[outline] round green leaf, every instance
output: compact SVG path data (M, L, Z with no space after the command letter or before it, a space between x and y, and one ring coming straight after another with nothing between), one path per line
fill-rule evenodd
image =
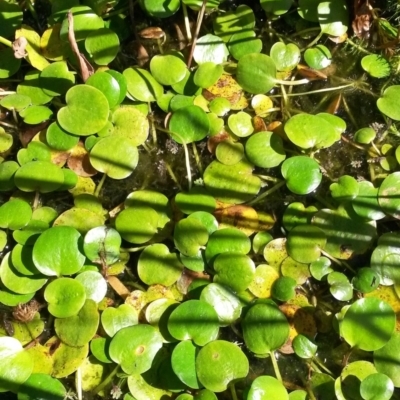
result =
M357 180L351 176L347 175L344 175L339 178L338 182L335 182L330 185L330 188L333 198L340 202L348 201L352 200L358 196L359 188Z
M108 101L105 95L99 90L94 87L87 85L74 85L66 94L66 100L67 106L62 108L58 111L57 118L59 123L63 129L72 134L82 136L86 136L99 132L106 124L108 119L109 109Z
M277 70L282 71L291 71L296 67L300 60L300 51L297 45L290 43L286 45L281 42L276 42L271 48L270 53L271 59L276 63Z
M239 318L241 313L242 307L240 300L234 293L229 290L224 286L217 283L211 283L204 288L201 293L200 300L203 300L213 306L218 315L220 326L227 326L235 322Z
M20 112L20 115L23 119L25 124L35 125L45 121L52 118L53 114L52 110L45 106L35 106L33 105L28 107Z
M90 86L96 88L104 94L108 101L109 107L112 108L119 104L120 94L120 87L118 82L111 74L104 72L99 71L92 75L87 79L85 83Z
M0 206L0 228L6 229L15 230L25 227L31 219L32 215L32 209L30 205L26 201L19 199L15 199L7 202Z
M198 106L194 105L190 105L179 109L173 113L169 123L169 128L172 133L172 136L175 141L181 144L184 142L186 144L204 139L207 135L209 131L209 122L206 114L204 110Z
M375 138L376 134L375 130L369 127L365 127L358 130L354 135L354 141L358 143L364 144L368 144L372 142Z
M168 247L163 244L152 244L145 249L140 255L137 268L138 268L138 274L141 280L148 285L159 284L166 286L170 286L178 280L182 272L183 267L175 253L170 253Z
M400 119L400 111L397 105L400 98L400 85L393 85L385 89L382 96L377 100L377 106L380 111L385 115L394 120L399 121Z
M123 328L130 326L137 325L138 323L138 315L135 309L131 306L127 304L122 304L117 308L109 307L104 310L101 315L101 319L102 325L106 333L111 337L112 337L119 331Z
M84 5L78 6L74 6L70 9L74 17L74 30L76 42L77 41L85 40L89 33L96 32L104 27L104 23L103 19L94 12L90 7ZM69 26L67 17L65 17L62 23L61 31L60 32L60 36L63 41L68 41L68 28ZM65 16L65 13L62 15Z
M15 186L14 179L15 172L18 170L19 166L17 162L13 161L5 161L1 163L0 164L0 192L12 190Z
M379 205L385 213L390 215L395 218L400 219L400 211L399 213L400 205L400 172L396 172L387 176L382 183L379 189L378 196Z
M352 346L361 350L370 351L378 350L386 344L390 339L394 331L396 322L395 314L391 306L388 303L373 297L356 300L346 312L340 326L340 332L344 339ZM369 324L364 324L367 318Z
M347 4L346 0L337 0L334 5L329 1L321 1L318 5L318 20L320 24L322 32L328 35L336 36L340 36L344 35L347 31L348 27L349 15L347 8Z
M352 283L355 289L363 293L368 293L373 291L379 287L380 281L380 276L376 271L368 267L364 267L357 270L357 275L353 278Z
M12 110L21 111L30 105L31 105L31 100L28 96L20 94L11 94L4 97L0 100L0 105L5 108L9 110Z
M63 385L59 380L54 378L49 375L42 373L33 373L18 389L18 400L40 400L44 398L44 397L48 400L64 400L65 396L67 395L67 391Z
M99 323L99 315L96 303L92 300L87 300L76 315L64 318L57 318L54 323L55 332L62 341L68 345L76 347L84 346L86 344L91 340L96 333Z
M124 179L131 175L138 163L139 156L137 148L130 140L118 135L111 135L103 138L94 145L90 152L90 161L92 165L97 171L105 173L108 176L113 179ZM113 152L110 152L110 148L112 148Z
M310 266L310 272L313 277L318 280L321 280L333 270L331 267L331 260L326 257L321 257L311 263Z
M305 359L309 359L314 357L317 351L317 345L305 335L299 334L293 340L293 348L295 352L295 354L301 358Z
M183 213L187 214L191 214L195 212L204 212L211 213L215 211L216 205L216 201L204 187L200 186L195 186L188 192L182 192L178 193L175 197L175 202L177 206Z
M44 93L52 97L64 95L75 83L75 75L69 71L67 63L64 61L59 61L51 64L46 67L40 74L39 80L40 86Z
M34 360L28 352L24 350L20 342L16 338L4 336L0 338L0 353L2 361L0 368L0 377L1 381L0 388L0 392L3 392L11 390L15 392L17 391L19 386L25 382L30 376L33 370L34 364Z
M358 217L353 210L350 203L345 203L337 208L337 210L323 209L316 213L312 220L312 224L323 230L326 234L327 240L324 250L334 257L344 259L348 259L353 253L360 254L364 253L370 246L376 235L376 223Z
M150 62L150 69L151 73L156 80L162 85L169 86L173 85L181 81L185 78L187 70L186 64L178 54L160 54L153 57Z
M284 344L289 336L289 324L284 314L275 305L264 303L253 305L246 313L242 321L243 336L246 346L253 352L260 355L269 353L277 349Z
M162 346L163 342L162 336L156 329L149 325L140 324L123 328L116 333L111 342L109 351L111 359L118 364L120 364L124 372L130 375L135 374L141 374L150 369L154 358Z
M318 163L313 159L303 156L294 156L284 161L281 167L281 172L286 181L287 186L293 193L303 195L310 193L318 187L322 179L322 174Z
M217 36L210 34L206 35L201 37L197 40L195 50L194 48L193 57L197 64L201 65L200 64L208 62L212 62L216 64L221 64L227 61L227 59L229 52L225 44L222 39Z
M107 28L101 28L92 32L86 37L85 44L86 51L87 51L97 65L107 65L114 60L119 50L119 44L120 44L118 36L115 32Z
M365 56L361 60L361 65L364 70L371 76L377 78L383 78L389 76L391 71L390 65L388 61L380 55L376 54L370 54Z
M216 340L204 346L199 352L196 359L196 369L199 381L208 389L214 392L223 392L231 384L238 380L246 377L249 370L249 363L247 358L240 348L234 344L224 340Z
M390 339L383 347L379 349L374 352L374 364L378 372L387 375L393 382L395 387L400 387L400 332L394 332Z
M247 112L240 111L235 114L231 114L228 119L228 125L231 130L236 136L241 137L246 137L252 134L254 130L251 117Z
M82 267L85 261L85 256L81 253L82 243L82 238L79 232L74 228L67 226L56 226L47 230L41 234L35 243L33 250L33 261L36 267L42 274L50 276L71 275L79 271Z
M78 144L79 137L75 135L72 135L63 129L57 122L52 122L54 123L50 124L46 132L46 140L49 146L56 150L65 151L71 149Z
M39 77L41 72L34 70L29 72L24 76L24 81L19 84L17 88L17 94L21 94L30 97L33 105L40 105L48 103L52 100L52 96L45 93L42 86ZM1 69L1 61L0 63L0 71ZM1 77L1 71L0 74Z
M113 135L119 135L128 139L131 141L132 145L136 146L140 146L145 142L148 137L149 131L149 123L147 117L139 110L132 106L121 106L114 111L112 115L112 121L114 125Z
M86 297L84 286L76 280L71 278L58 278L47 285L43 295L48 304L48 311L54 316L58 318L66 318L76 316L85 303Z
M148 71L140 68L135 68L131 67L123 71L123 75L126 79L127 83L127 89L130 95L135 99L140 101L149 102L156 101L163 93L163 88L154 78Z
M83 247L86 257L93 262L100 264L104 263L109 266L119 260L119 256L121 243L121 237L115 229L105 226L99 226L88 231L84 239L84 243Z
M247 400L269 400L272 396L276 400L288 400L289 396L286 389L282 383L282 382L271 376L258 376L252 383L252 384L247 397Z
M241 231L235 228L223 228L225 229L220 229L211 234L206 248L205 255L207 262L213 261L218 254L229 252L243 254L248 254L251 248L251 243L248 237Z
M214 282L227 286L234 290L236 292L241 292L247 289L247 288L253 280L255 269L255 264L251 258L244 254L236 252L225 252L216 256L213 264L216 274L214 277Z
M267 15L271 16L277 16L285 14L290 8L292 4L291 0L281 0L277 2L274 0L261 0L260 2L261 6L267 14Z
M233 58L240 60L244 56L248 54L255 53L260 53L262 49L262 42L260 38L256 38L256 33L252 30L243 30L242 32L238 32L233 34L230 39L228 43L228 47L229 51Z
M328 275L327 280L330 286L330 291L334 298L338 300L344 301L348 301L352 299L353 295L353 288L348 279L343 273L339 272L332 272Z
M283 147L283 143L281 137L274 133L265 131L253 134L247 141L245 146L246 154L250 162L259 167L264 168L272 168L278 166L287 157Z
M286 276L282 276L275 281L272 286L272 297L280 301L286 302L295 297L295 289L297 284L295 279Z
M107 292L107 282L104 278L99 272L95 271L85 271L77 275L75 279L81 283L85 287L86 298L92 300L96 303L100 303L104 298Z
M157 0L141 0L139 4L140 4L143 9L151 16L158 18L167 18L171 16L177 12L180 6L180 0L172 0L167 3Z
M171 362L172 366L174 372L182 382L188 386L193 389L198 389L202 386L198 380L195 364L195 360L198 352L198 348L194 345L192 341L188 340L185 340L178 343L174 348L172 352L171 358Z
M372 183L368 181L362 181L358 183L358 194L356 198L352 202L352 206L355 212L361 217L372 220L378 220L384 218L385 214L380 207L378 199L378 195L379 189L374 187Z
M326 245L326 235L321 229L312 225L298 225L289 232L287 243L287 250L290 256L297 261L303 263L310 263L317 260L320 256L321 250Z
M116 219L115 224L116 229L123 239L131 243L140 244L147 242L157 233L158 223L159 217L156 211L149 207L145 206L140 208L128 208L119 213ZM134 225L131 221L135 221Z
M341 135L336 130L334 126L324 118L320 116L308 114L298 114L289 119L289 120L285 125L284 129L290 141L296 145L303 149L308 149L313 148L317 149L330 147L333 144L340 139Z
M387 376L380 373L368 375L361 383L360 388L360 393L363 399L368 400L389 400L392 398L394 387L392 380Z
M332 56L329 50L326 46L320 44L312 48L307 49L304 54L304 58L309 67L316 70L323 69L327 67L331 64L332 60Z
M243 160L233 165L225 165L217 161L211 162L204 172L204 176L203 177L206 188L212 195L222 202L232 204L240 204L249 200L260 191L261 182L260 179L252 174L253 168L251 164Z
M21 59L14 58L14 53L13 49L8 47L3 47L5 48L0 49L0 79L6 79L10 77L16 73L19 69L21 64ZM4 4L10 4L8 3L1 3ZM19 7L16 3L15 5ZM19 93L22 94L24 93Z
M184 255L190 257L197 255L201 247L207 243L209 235L207 230L205 226L198 220L194 219L183 219L178 222L175 226L174 235L174 243L176 248Z
M204 301L198 300L188 300L177 307L171 314L168 321L168 330L173 337L178 340L193 340L194 343L199 346L203 346L207 343L216 339L219 331L219 322L217 313L211 305Z
M223 68L221 64L216 64L213 62L207 62L200 64L196 71L194 75L194 84L202 88L207 88L215 84L221 76L223 72Z
M239 84L245 91L254 94L263 94L272 89L275 84L276 76L276 66L272 58L264 54L258 53L250 53L240 58L237 67L236 77Z

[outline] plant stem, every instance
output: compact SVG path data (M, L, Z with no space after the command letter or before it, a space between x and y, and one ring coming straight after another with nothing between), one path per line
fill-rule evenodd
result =
M188 16L186 4L182 2L182 9L184 16L184 21L187 38L188 42L191 42L192 38L191 30L190 28L190 24Z
M325 251L321 249L320 250L321 254L325 256L335 263L336 264L343 268L347 268L355 274L356 274L356 271L347 263L343 261L341 261L331 255Z
M348 115L351 121L354 126L354 127L358 129L358 125L354 118L354 117L351 111L345 98L346 97L343 97L342 102L346 112Z
M207 0L203 0L201 8L198 14L195 33L194 34L193 41L187 64L188 69L190 69L194 51L195 49L200 30L204 15L206 7Z
M274 82L278 84L289 86L296 85L300 85L304 84L309 83L309 80L307 79L303 79L295 81L287 81L278 79L274 79Z
M229 384L229 385L232 397L232 400L238 400L238 399L234 383L233 383Z
M244 204L246 204L250 206L255 204L262 200L266 197L278 190L279 188L283 186L286 182L287 181L283 180L279 182L271 188L267 190L261 194L251 201Z
M92 393L95 394L99 393L102 390L111 382L114 376L118 373L120 367L118 364L111 373L96 387L92 390Z
M313 360L320 368L333 377L334 377L334 374L326 367L325 366L320 359L316 356L315 357L314 355Z
M0 91L0 96L5 96L17 93L14 91Z
M99 194L102 188L104 183L107 176L106 174L103 174L101 179L96 188L94 194L94 196L99 197Z
M321 30L317 36L306 46L299 51L303 52L309 48L313 46L320 40L324 33L322 30Z
M81 367L80 367L76 370L75 377L75 386L78 399L78 400L82 400L82 374Z
M312 28L308 28L297 32L289 36L291 37L295 37L303 35L308 33L312 33L318 31L320 31L320 29L319 27L316 27Z
M266 175L254 174L254 175L259 177L261 179L266 181L270 181L276 183L277 183L281 181L281 179L273 177Z
M274 351L271 351L270 354L271 359L275 374L277 379L281 382L282 382L282 379L279 368L277 361L275 357L275 355Z
M0 43L5 45L11 48L13 47L13 45L11 41L1 36L0 37Z
M295 93L286 94L287 97L302 96L310 95L311 94L315 94L332 91L344 89L348 87L354 86L354 82L349 84L343 85L340 86L327 88L310 91L307 92ZM271 95L267 97L274 98L282 97L282 95ZM288 81L284 81L282 82L286 82ZM300 81L296 81L294 82L298 82Z
M39 202L39 198L40 194L38 190L37 192L36 190L35 195L32 207L33 210L36 210L38 206Z
M193 152L197 166L201 175L203 175L203 168L202 164L201 159L199 156L195 142L192 142L192 146Z
M366 54L375 54L368 51L361 46L352 41L351 39L347 38L346 40L346 44L347 43L358 50L358 51L362 52Z
M36 10L35 10L33 5L31 1L32 0L26 0L26 4L32 16L36 22L39 28L41 29L40 23ZM80 398L79 400L81 400Z
M138 247L126 248L120 248L121 251L127 252L131 253L140 251L146 248L147 246L147 245L145 246Z
M164 161L165 163L166 168L171 178L175 183L178 187L181 192L182 190L182 188L177 179L171 167L168 162Z

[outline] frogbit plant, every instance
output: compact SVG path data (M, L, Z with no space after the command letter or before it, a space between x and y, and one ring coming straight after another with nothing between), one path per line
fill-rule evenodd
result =
M24 400L52 399L197 400L229 399L233 400L400 399L400 367L399 303L400 291L400 181L399 110L400 94L398 38L393 16L400 11L398 3L391 0L389 9L356 6L344 0L261 0L250 5L212 0L139 1L43 0L21 2L0 0L0 355L0 391Z

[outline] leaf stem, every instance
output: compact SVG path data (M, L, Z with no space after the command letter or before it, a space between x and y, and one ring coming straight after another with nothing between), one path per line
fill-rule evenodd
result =
M283 186L286 182L287 181L283 180L279 182L271 188L267 190L261 194L251 201L244 204L246 204L250 206L255 204L262 200L266 197L278 190L279 188Z
M336 264L343 268L347 268L355 274L356 274L356 272L348 263L339 260L328 253L320 248L320 250L321 254L325 256L335 263Z
M191 32L189 19L188 16L186 4L183 1L182 4L182 9L184 17L184 21L186 33L187 39L189 43L192 39L192 35Z
M201 175L203 175L203 168L202 164L201 159L199 156L196 144L194 143L196 142L192 142L192 146L193 152L197 166Z
M182 190L182 188L176 177L176 176L173 171L170 165L167 161L164 161L165 163L166 168L171 178L175 183L178 187L181 192Z
M334 377L334 374L326 367L325 366L321 360L316 356L315 355L312 359L313 362L320 368L333 377Z
M118 373L120 366L121 365L117 365L105 379L96 387L92 390L92 394L96 394L98 393L106 387L112 380L114 376Z
M344 89L348 87L354 86L354 82L349 84L339 86L321 89L306 92L296 93L292 93L286 94L287 97L304 96L312 94L316 94L326 92ZM271 95L267 97L274 98L284 97L282 96L284 95ZM293 81L296 82L300 82L298 81ZM288 81L284 81L282 82L286 82Z
M362 52L366 54L375 54L368 51L361 46L352 41L351 39L347 38L346 40L346 44L347 43L358 50L358 51Z
M309 81L308 79L302 79L294 81L287 81L278 79L274 79L274 82L281 85L291 86L298 85L302 85L310 82Z
M238 400L238 399L234 383L233 383L229 384L229 385L232 397L232 400Z
M78 400L82 400L82 374L81 367L80 367L76 370L75 377L75 386L78 399Z
M309 43L303 48L299 51L303 52L309 48L313 46L320 40L324 33L322 30L321 30L317 36Z
M95 190L94 195L94 196L99 197L99 194L104 184L105 180L107 176L105 173L102 176L102 177Z
M203 0L201 8L198 14L195 33L194 32L193 40L187 64L188 69L190 69L192 61L193 55L196 45L200 30L204 15L206 7L207 0Z
M13 45L11 41L1 36L0 37L0 43L5 45L11 48L13 47Z
M282 379L277 361L275 357L275 353L274 351L270 351L270 355L272 363L276 377L280 382L283 382Z

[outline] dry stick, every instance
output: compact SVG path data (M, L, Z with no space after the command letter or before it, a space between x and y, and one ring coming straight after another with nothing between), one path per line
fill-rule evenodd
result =
M84 82L94 73L94 69L87 59L80 52L75 38L74 29L73 15L70 9L68 12L68 25L69 23L68 32L68 39L72 50L75 54L78 60L81 72L81 75Z
M130 293L129 289L115 276L111 275L107 277L107 280L110 285L113 289L119 296L125 300L130 294Z
M199 33L204 15L205 11L206 5L207 0L203 0L202 6L199 12L197 21L196 26L195 35L194 33L193 41L187 65L188 69L190 69L191 64L193 56L194 50L195 49Z

